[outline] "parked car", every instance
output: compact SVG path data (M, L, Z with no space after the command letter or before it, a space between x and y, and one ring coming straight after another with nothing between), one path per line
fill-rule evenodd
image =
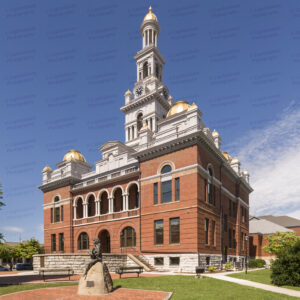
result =
M9 269L7 267L1 266L0 267L0 271L9 271Z
M33 270L33 265L30 263L17 263L16 266L16 270Z

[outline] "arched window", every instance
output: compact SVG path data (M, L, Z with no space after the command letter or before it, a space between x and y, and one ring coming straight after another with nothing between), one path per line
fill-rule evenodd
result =
M132 184L129 188L129 209L134 209L139 208L139 197L138 186L136 184Z
M120 240L121 238L121 246L122 248L131 247L135 247L136 245L136 235L135 230L131 227L127 226L129 227L124 228L121 233Z
M107 214L108 212L108 195L106 191L102 193L100 199L100 212L101 216L103 214Z
M95 199L94 195L90 195L88 199L88 217L95 216Z
M61 210L60 206L56 206L55 204L54 211L54 222L60 222L61 220ZM56 203L60 201L60 197L59 196L55 196L54 201L54 203Z
M161 187L161 202L164 203L168 203L172 201L172 180L170 180L167 178L162 178ZM172 170L171 166L169 165L165 165L161 170L161 174L165 174L171 172Z
M213 204L215 204L215 198L214 187L212 181L213 183L213 173L212 168L208 168L209 176L207 183L207 189L208 203Z
M89 249L89 238L87 233L85 232L83 232L79 235L78 240L78 250L84 250Z
M172 169L170 165L166 165L162 168L161 173L162 174L164 174L172 171Z
M119 212L123 210L123 197L121 188L116 188L116 189L113 194L113 203L114 207L113 211L115 212Z
M82 198L80 198L77 200L76 211L76 219L84 218L83 217L83 202Z
M137 117L137 131L140 131L141 127L142 129L143 123L143 114L141 113L139 113Z
M145 62L143 66L143 78L149 77L148 76L148 62Z

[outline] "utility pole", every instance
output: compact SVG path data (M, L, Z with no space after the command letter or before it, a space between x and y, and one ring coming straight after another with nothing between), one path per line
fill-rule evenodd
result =
M248 242L248 237L249 236L245 235L245 242L246 246L245 244L246 248L246 256L245 265L246 263L245 267L246 265L245 272L247 274L248 269L247 271L248 264L247 260L248 252L247 247L248 249L247 240Z

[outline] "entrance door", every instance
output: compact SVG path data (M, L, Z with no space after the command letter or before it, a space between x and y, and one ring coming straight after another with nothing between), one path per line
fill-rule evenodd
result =
M107 230L103 230L99 233L99 237L102 248L103 253L110 253L110 235L108 231Z

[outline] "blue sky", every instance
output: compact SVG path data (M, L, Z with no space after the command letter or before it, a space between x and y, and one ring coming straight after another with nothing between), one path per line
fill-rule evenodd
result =
M255 191L251 196L251 214L288 214L300 217L299 188L300 143L299 139L300 35L300 5L299 1L180 1L100 1L30 0L26 1L2 0L0 15L0 96L0 133L1 138L0 157L0 174L6 206L0 212L0 232L4 233L7 240L27 239L33 236L43 241L42 192L37 188L41 183L41 170L48 163L53 169L68 150L74 148L81 151L90 164L102 158L97 148L108 140L124 140L124 118L119 108L124 104L124 92L133 86L136 76L134 54L141 49L142 43L139 27L151 4L161 26L158 47L166 61L163 80L175 100L183 99L196 103L203 114L203 121L207 127L218 130L222 137L222 150L240 158L243 167L250 171L250 179Z

